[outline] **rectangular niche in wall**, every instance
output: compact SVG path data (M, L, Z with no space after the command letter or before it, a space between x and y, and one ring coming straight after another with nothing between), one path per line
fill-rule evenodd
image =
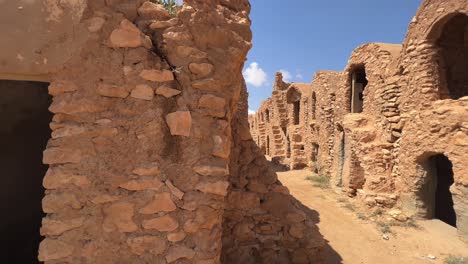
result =
M352 83L350 84L352 85L351 90L352 91L351 96L351 112L354 113L359 113L363 112L364 96L364 90L368 83L364 66L355 69L352 73L351 78Z
M52 119L52 115L48 110L51 102L51 98L48 93L48 83L25 81L18 81L0 80L0 165L2 172L0 179L0 185L2 189L0 193L0 206L2 213L0 220L0 237L1 241L0 256L2 263L40 263L37 259L38 253L38 247L41 240L40 231L41 222L44 215L41 204L44 193L42 182L48 166L42 164L42 154L51 135L49 125Z

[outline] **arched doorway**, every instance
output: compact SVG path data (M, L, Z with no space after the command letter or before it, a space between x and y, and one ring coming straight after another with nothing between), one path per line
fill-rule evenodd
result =
M436 42L436 46L438 47L438 56L441 62L439 66L440 82L439 94L441 99L458 99L465 96L468 96L468 16L460 13L453 16L444 25L439 37Z
M41 240L40 230L42 219L45 215L42 210L42 201L45 191L42 182L48 167L42 163L43 152L51 135L49 125L52 119L52 114L47 110L51 102L51 98L48 93L48 83L25 81L0 80L0 119L1 123L0 130L0 166L2 170L2 177L0 177L0 185L3 189L0 193L0 207L3 213L0 222L1 245L0 258L9 263L39 263L37 257L38 247Z
M363 112L364 96L364 92L366 85L367 87L368 81L366 75L365 67L363 66L356 67L351 73L351 90L350 107L351 113L359 113Z
M287 103L291 105L292 103L292 120L294 125L299 125L300 123L301 102L302 93L297 89L298 88L293 87L288 90L286 97L287 99Z
M442 154L437 154L432 156L431 156L421 164L425 171L425 180L419 194L425 208L425 217L428 219L438 219L452 226L457 227L457 221L452 195L450 191L450 187L454 182L453 166L448 157Z

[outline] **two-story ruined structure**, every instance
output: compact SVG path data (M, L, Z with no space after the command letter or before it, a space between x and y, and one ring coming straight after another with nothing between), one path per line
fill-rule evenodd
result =
M468 29L468 2L457 0L443 1L425 0L411 23L403 44L370 43L361 46L354 50L343 72L319 71L315 76L311 84L284 84L278 73L272 97L265 101L255 115L249 117L253 138L262 150L275 161L288 166L292 169L307 166L317 173L330 178L332 185L352 196L360 196L369 206L397 207L403 211L401 219L408 217L431 219L436 218L456 227L464 240L468 240Z

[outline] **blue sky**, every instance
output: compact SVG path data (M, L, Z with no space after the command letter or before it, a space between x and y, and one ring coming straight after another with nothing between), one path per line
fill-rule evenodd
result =
M283 0L251 0L252 10L251 14L253 37L253 47L249 54L244 70L249 92L249 108L255 112L263 101L271 95L275 71L285 71L289 81L304 82L310 83L316 70L343 70L353 49L365 43L373 42L402 43L409 24L422 0Z

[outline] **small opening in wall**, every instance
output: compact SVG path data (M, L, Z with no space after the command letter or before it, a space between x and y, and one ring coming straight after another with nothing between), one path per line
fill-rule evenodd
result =
M266 122L270 122L270 113L268 109L265 111L266 117Z
M0 202L3 213L0 222L0 230L3 241L0 251L0 258L9 263L37 263L38 247L41 240L40 231L41 222L43 217L41 202L44 195L44 189L41 185L48 166L42 164L42 153L46 146L51 134L49 126L53 116L48 110L52 99L48 94L48 84L39 82L0 80L0 119L1 123L0 130L0 166L2 170L2 177L0 177L0 185L4 189L0 193Z
M300 121L300 101L297 101L293 103L294 108L293 109L294 121L294 125L299 125Z
M266 155L270 155L270 139L268 135L267 134L266 143Z
M426 217L430 219L438 219L450 225L455 227L457 226L456 217L452 195L450 191L450 187L454 182L453 166L450 160L444 154L438 154L430 157L422 164L426 172L425 178L425 182L420 193L426 209Z
M299 125L300 121L301 101L302 95L300 91L295 87L290 87L286 95L287 102L288 104L292 104L292 117L289 117L292 119L292 123L295 125Z
M468 16L464 14L457 14L450 19L445 25L437 42L438 50L442 62L441 63L439 71L441 76L439 93L441 99L455 99L455 100L468 95Z
M311 157L311 161L313 162L317 162L318 158L319 149L319 145L317 143L313 143L312 146Z
M342 187L343 183L343 179L344 169L346 154L346 148L345 133L342 127L338 126L337 130L339 133L338 159L337 160L338 163L337 178L336 182L338 187Z
M311 108L311 115L312 119L316 119L316 93L314 92L312 93Z
M367 87L368 81L366 75L365 66L361 66L354 69L351 74L351 112L354 113L359 113L363 112L364 96L364 92L366 85Z

